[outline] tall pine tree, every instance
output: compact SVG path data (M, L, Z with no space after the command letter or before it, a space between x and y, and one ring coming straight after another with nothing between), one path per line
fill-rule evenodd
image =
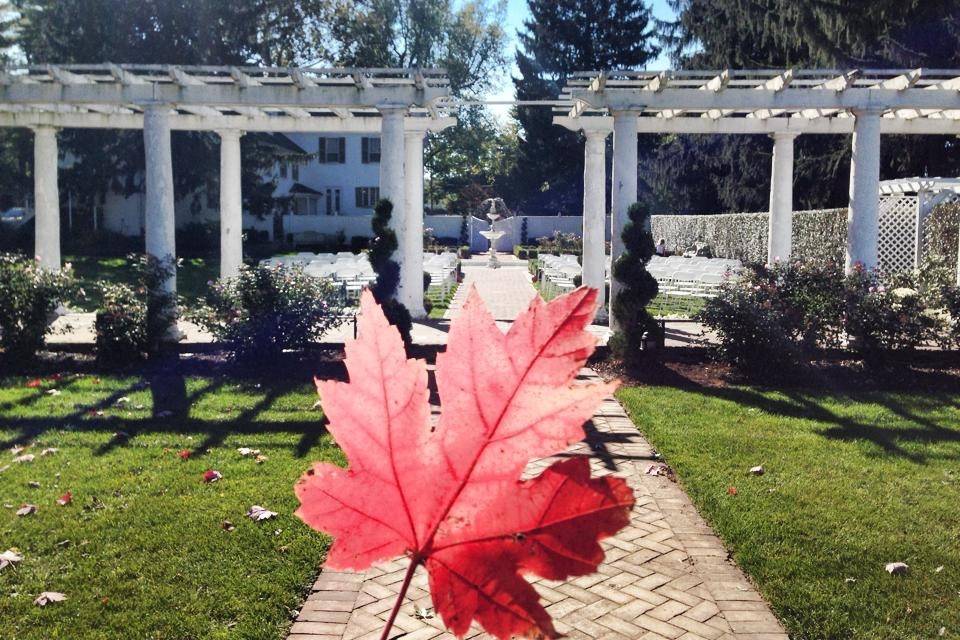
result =
M715 69L724 68L954 68L960 65L960 5L954 0L852 0L848 2L798 2L792 0L670 0L678 20L668 27L666 37L676 67ZM665 136L656 152L642 163L642 176L657 211L684 212L755 211L767 209L771 143L764 136ZM805 135L797 138L795 177L798 209L847 204L850 136ZM948 136L883 136L881 170L882 178L960 174L960 152Z
M520 47L515 55L520 76L513 78L517 101L554 99L559 95L570 73L575 71L626 68L641 68L660 52L653 40L653 21L651 12L645 0L528 0L530 16L518 34ZM549 108L517 106L515 113L520 129L519 157L511 176L509 197L514 198L524 214L579 213L582 205L583 150L578 135L552 124L553 114Z

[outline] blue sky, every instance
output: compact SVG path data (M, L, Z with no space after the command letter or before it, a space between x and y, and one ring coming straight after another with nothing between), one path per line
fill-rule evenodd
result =
M513 62L516 43L516 32L521 27L523 20L529 16L527 0L507 0L507 17L505 27L510 38L508 58L511 62L508 73L502 80L500 89L489 96L493 100L511 100L514 96L512 83L509 76L516 74L515 64ZM652 0L651 4L654 15L661 19L673 19L674 13L667 4L667 0ZM661 56L647 66L651 69L669 69L669 63L665 56ZM494 106L490 109L500 117L506 117L508 108Z

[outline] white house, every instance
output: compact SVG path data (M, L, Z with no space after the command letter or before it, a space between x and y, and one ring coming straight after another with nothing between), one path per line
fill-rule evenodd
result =
M283 220L283 233L305 240L342 231L347 238L353 235L369 235L369 217L379 196L380 137L358 134L271 133L265 135L267 144L274 148L277 160L271 171L262 178L276 185L273 195L284 209ZM107 195L99 218L103 228L126 235L141 235L145 225L145 198L142 192L126 196L114 192ZM178 198L175 206L176 224L179 229L188 223L218 222L220 202L216 187L212 185L198 193ZM277 226L272 217L259 218L244 212L244 227L266 230L272 238ZM338 215L358 218L351 221L329 219Z

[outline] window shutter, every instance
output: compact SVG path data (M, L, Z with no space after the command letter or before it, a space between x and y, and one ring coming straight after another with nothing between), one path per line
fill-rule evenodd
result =
M326 138L322 137L319 137L318 150L319 163L326 163Z
M345 138L340 136L339 141L339 163L344 164L345 162Z
M363 208L362 197L362 187L355 187L355 199L357 208Z
M370 139L366 137L361 138L362 164L370 164L369 149L369 145Z

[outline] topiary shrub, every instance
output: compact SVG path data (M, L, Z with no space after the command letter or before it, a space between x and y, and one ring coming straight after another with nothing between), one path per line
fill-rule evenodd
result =
M191 319L211 333L231 354L234 361L246 364L253 364L276 359L286 350L298 350L318 341L326 332L342 323L345 300L341 287L327 280L306 275L300 268L287 269L282 267L244 266L237 277L212 283L205 297L205 303L190 313Z
M61 272L52 272L41 268L37 262L19 254L0 254L0 347L2 358L7 363L23 363L31 361L43 346L45 337L50 330L50 323L59 304L73 290L73 281L69 274L69 265Z
M612 352L628 364L636 362L639 358L644 338L647 334L659 331L657 324L647 311L647 306L658 294L658 283L645 267L655 252L654 240L648 228L650 214L648 208L640 203L634 203L628 210L629 221L625 224L622 234L625 249L612 268L612 274L622 286L613 302L612 311L618 327L608 343Z
M392 258L399 245L395 232L389 227L393 206L389 199L381 199L375 204L372 226L374 237L370 244L369 259L372 267L378 276L371 290L376 300L382 307L385 315L390 323L396 326L405 344L409 345L411 341L412 318L405 306L395 299L399 283L400 265Z

